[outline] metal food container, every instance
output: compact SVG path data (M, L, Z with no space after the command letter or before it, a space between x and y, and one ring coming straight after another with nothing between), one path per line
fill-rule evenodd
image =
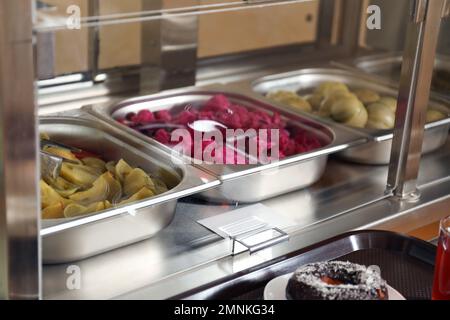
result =
M95 105L84 107L87 111L107 122L151 144L156 145L170 152L170 148L132 129L118 123L114 119L123 117L130 112L137 112L144 109L155 111L164 109L179 110L188 105L194 108L217 94L224 94L230 101L244 106L251 110L261 110L268 113L279 112L290 125L299 127L312 133L322 141L323 147L309 152L288 157L277 162L266 164L240 165L220 164L197 164L198 167L212 174L223 182L220 186L202 193L199 196L215 202L236 203L234 202L250 203L259 201L309 186L321 178L326 166L328 155L365 142L366 137L338 127L333 124L325 125L317 121L283 111L266 102L235 92L209 89L205 90L193 88L193 89L176 90L155 95L140 97L116 103Z
M169 191L151 198L97 213L69 219L42 220L41 229L43 263L61 263L83 259L94 255L152 237L159 231L169 225L175 213L177 199L193 194L218 185L219 181L210 175L196 168L174 163L169 155L130 136L117 129L100 124L87 114L85 118L65 117L41 117L39 130L50 135L52 140L93 152L102 156L107 160L118 160L122 158L134 166L139 167L163 180L169 186Z
M311 69L303 69L291 72L264 77L253 82L252 87L255 92L263 96L270 92L280 90L287 90L294 91L301 95L305 95L309 94L320 84L326 81L340 82L346 84L352 89L356 89L363 88L372 90L386 96L397 97L398 93L394 88L372 78L371 76L347 70L332 68L313 68ZM346 149L339 153L339 156L352 162L375 165L385 165L389 163L390 159L393 134L393 130L377 130L371 129L351 128L351 130L357 131L369 137L371 141L364 145ZM443 146L448 138L448 132L450 128L450 112L445 103L437 100L431 100L429 106L441 111L449 116L445 119L431 123L426 124L423 147L423 153L429 153ZM325 123L332 122L331 120L321 119ZM310 115L310 117L317 118L317 116Z
M362 71L369 74L377 76L391 82L395 85L398 85L400 78L402 59L402 53L386 53L370 55L357 58L356 59L346 60L336 62L337 65ZM450 56L448 56L437 54L435 60L435 68L431 88L432 94L439 95L446 99L450 99Z

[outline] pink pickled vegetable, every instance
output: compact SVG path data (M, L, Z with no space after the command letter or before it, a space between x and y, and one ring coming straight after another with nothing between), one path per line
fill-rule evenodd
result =
M197 108L188 106L181 112L174 114L167 110L157 111L153 113L149 110L144 109L136 113L129 113L123 118L117 119L117 121L132 128L139 129L139 126L153 123L163 125L154 129L143 129L141 132L166 145L175 145L178 141L171 141L171 137L174 127L164 128L164 125L184 125L191 134L191 140L187 144L194 156L193 132L187 125L197 120L213 120L221 123L229 129L255 129L258 133L258 129L268 129L268 141L260 141L259 137L252 138L247 142L246 149L249 143L256 143L258 150L267 150L269 157L272 153L271 148L279 147L278 154L280 159L297 154L307 152L322 147L320 140L312 134L304 130L288 127L278 113L271 114L258 110L251 110L244 106L233 103L223 94L218 94ZM234 163L248 163L246 157L235 151L225 152L227 148L224 140L220 146L225 161L234 161ZM202 150L212 150L217 145L214 140L202 141ZM279 138L278 143L274 143L270 135L270 129L279 129ZM215 156L215 150L211 154Z

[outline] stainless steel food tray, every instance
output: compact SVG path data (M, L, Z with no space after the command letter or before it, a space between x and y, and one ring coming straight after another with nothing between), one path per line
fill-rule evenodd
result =
M402 59L402 52L392 52L390 53L383 53L364 56L354 59L347 59L333 63L339 66L358 70L382 78L386 81L389 81L397 87L400 79ZM439 95L446 99L450 99L450 78L445 87L439 84L436 76L436 72L443 71L447 72L450 76L450 56L448 56L437 54L435 60L435 73L433 77L432 85L431 89L433 94Z
M103 156L109 160L118 160L123 157L127 162L159 177L170 187L169 191L154 197L134 203L98 213L71 219L42 220L41 225L43 263L59 263L79 260L151 237L170 223L174 215L177 199L219 185L219 181L210 175L196 168L172 162L170 156L160 150L132 137L117 129L99 124L94 117L87 115L83 118L67 117L40 117L39 131L47 133L56 141L91 151Z
M418 239L396 233L384 231L356 231L341 235L267 262L257 267L243 271L177 296L172 299L189 299L202 300L206 299L223 300L241 299L250 300L262 300L265 285L273 278L293 272L299 267L305 264L314 262L334 260L348 261L369 266L376 265L380 267L382 277L394 288L408 300L430 300L431 297L436 246Z
M240 104L252 109L258 109L270 113L275 111L280 112L289 122L313 132L325 142L326 146L310 152L292 156L275 163L255 165L214 165L202 164L197 166L212 174L221 180L222 184L218 187L200 194L200 196L214 202L240 202L247 203L256 202L308 186L319 180L324 171L329 154L366 142L366 137L339 127L333 124L324 125L317 121L309 119L300 115L293 115L278 109L268 103L235 92L209 89L207 90L192 88L191 89L177 90L149 96L140 97L116 103L89 106L85 107L87 111L112 125L117 127L147 142L170 152L170 148L136 131L116 122L114 118L121 117L130 112L136 112L145 108L154 111L163 109L182 108L187 104L193 107L209 99L216 94L225 94L232 102Z
M303 69L286 73L267 76L260 79L255 80L252 85L253 90L263 96L272 91L281 90L288 90L295 91L302 95L310 94L319 84L325 81L334 81L344 83L353 89L364 88L373 90L383 95L394 97L398 95L397 90L393 87L379 81L370 76L353 71L335 68L312 68L310 69ZM371 141L364 145L347 149L339 153L339 156L350 161L359 163L379 165L389 164L393 134L393 130L380 130L352 128L352 129L368 136ZM443 146L448 138L448 132L450 128L450 112L444 101L432 100L429 105L449 115L446 119L426 124L423 148L423 153L429 153ZM321 119L325 122L332 122L331 120Z

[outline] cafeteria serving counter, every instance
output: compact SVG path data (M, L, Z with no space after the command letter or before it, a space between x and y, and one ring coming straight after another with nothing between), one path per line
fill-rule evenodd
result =
M385 192L389 166L375 166L351 163L334 156L330 158L323 177L311 187L260 202L274 213L294 221L295 225L285 230L290 236L289 240L250 255L248 252L232 255L232 240L223 238L199 224L199 220L216 216L247 205L236 203L212 204L194 197L179 199L173 222L153 238L80 261L65 264L43 265L43 299L163 299L179 296L200 286L250 268L350 230L361 229L380 229L407 233L437 221L448 213L450 198L450 140L444 146L422 158L419 179L421 198L415 202L401 201ZM289 54L282 57L273 55L264 64L259 57L240 60L239 64L227 61L212 68L208 65L198 67L198 85L210 85L217 82L233 87L233 83L249 82L262 76L317 65L325 65L319 61L306 63L287 58ZM46 114L67 110L68 103L51 103L55 94L42 95L40 114ZM72 290L66 285L74 265L81 272L81 285L79 289ZM79 108L89 103L110 101L111 97L103 96L93 99L83 99L78 96L78 101L70 103L70 108ZM278 61L271 65L269 61ZM232 71L232 76L226 75ZM284 60L288 63L280 64Z
M450 14L449 0L420 1L402 18L407 26L401 75L398 82L393 83L343 62L384 50L365 41L366 1L313 1L291 0L239 1L197 5L196 1L177 8L155 7L126 12L120 7L115 14L107 10L97 1L82 10L83 16L69 23L63 18L68 11L62 6L52 7L52 18L31 0L18 2L0 2L0 123L4 134L0 138L0 160L4 174L0 197L4 207L0 214L0 274L6 285L0 287L0 297L10 299L159 299L201 297L202 288L223 283L231 277L250 279L253 274L317 243L344 233L346 249L359 250L362 240L376 240L379 247L390 247L376 232L368 236L354 231L376 229L408 234L433 224L450 213L450 142L448 138L450 112L439 107L436 99L448 106L448 96L438 94L429 88L441 21ZM180 165L178 155L170 159L164 143L158 143L148 128L131 126L147 136L143 136L118 122L145 125L151 122L115 117L111 112L109 122L95 114L89 107L168 94L167 89L196 90L214 86L227 99L227 89L243 94L240 100L254 99L254 109L230 99L223 115L238 114L230 106L237 107L245 114L261 111L261 119L273 119L247 126L258 129L275 121L294 151L284 153L280 162L261 166L267 174L301 162L310 157L322 156L317 175L307 183L299 183L299 176L313 177L311 167L298 166L295 171L284 170L283 176L265 176L264 183L241 184L234 174L223 175L200 164ZM142 160L131 165L150 169L159 162L164 169L156 179L163 181L163 173L172 172L177 182L154 197L141 202L119 205L109 211L73 218L65 214L52 225L40 216L43 207L39 194L39 122L51 120L50 133L76 143L75 124L70 131L60 121L80 122L84 114L89 116L91 130L83 131L82 138L91 141L86 151L102 153L111 145L110 161L120 161L121 155ZM226 51L202 56L199 16L238 11L257 10L259 16L263 7L303 4L315 6L314 15L304 8L298 10L306 15L303 28L312 32L308 39ZM319 90L319 100L309 111L289 109L286 102L269 100L272 90L257 90L258 79L273 84L290 74L303 85L278 90L288 90L298 98L308 100L325 81L336 81L352 95L352 102L320 118L319 110L329 96ZM370 89L377 97L397 100L386 111L392 121L381 134L350 128L345 124L369 130L369 107L355 94L358 89ZM252 214L262 210L275 221L290 221L284 227L261 222L255 230L253 222L228 237L211 227L211 218L216 218L217 229L236 227L237 220L220 225L217 220L237 208ZM367 153L365 161L353 163L342 152L380 142L382 161L374 161L374 155ZM142 208L151 215L159 204L167 207L158 217L162 220L154 230L147 230L147 225L134 218ZM244 235L259 230L279 231L280 236L242 248ZM130 24L135 24L140 47L134 49L137 60L116 63L115 59L132 52ZM224 180L238 196L201 198L200 193L211 195L225 187ZM278 178L288 186L274 193L258 195L255 190L277 186L270 180ZM309 149L295 144L313 130L317 145ZM397 245L414 243L409 237L391 235ZM261 172L250 167L242 172L243 181ZM186 100L179 106L189 113L198 101ZM431 243L422 242L413 248L426 247L428 253L435 251ZM339 76L344 73L357 72L356 80ZM439 117L427 121L427 111L434 111ZM52 244L60 249L56 252L46 245L54 233ZM337 246L332 246L338 257L347 255ZM335 78L329 79L331 68L339 68ZM105 225L102 232L92 223L98 221ZM113 25L111 36L105 37L104 30ZM78 237L62 237L66 229ZM214 48L215 42L209 40L202 45ZM81 45L74 34L86 36ZM322 257L312 254L309 261L318 261ZM80 229L84 221L89 228L88 233ZM108 51L110 42L119 45L112 51ZM318 82L304 91L315 76ZM351 123L348 117L359 116L359 121ZM109 65L102 62L106 56L113 60ZM430 241L435 238L437 232L423 239ZM438 127L438 138L429 132ZM58 208L66 210L58 197ZM48 252L59 254L52 260ZM63 61L61 52L70 54ZM111 144L105 144L101 138L109 139ZM163 108L160 100L155 107ZM83 65L68 66L83 61ZM300 16L294 15L296 25Z
M231 241L220 237L196 222L201 219L214 216L234 209L240 205L213 205L191 198L187 198L178 203L174 220L170 226L151 239L78 262L58 265L45 265L43 271L43 293L45 299L106 299L116 298L159 299L172 297L202 285L251 267L347 231L357 229L376 229L393 230L406 233L437 220L448 213L445 209L450 202L450 166L450 141L443 148L427 156L422 160L419 183L422 196L418 202L401 202L386 197L384 193L388 168L384 166L369 166L350 164L337 159L331 159L324 176L319 182L310 188L261 202L278 214L296 221L296 226L286 230L290 235L290 240L254 254L243 253L231 256ZM80 290L69 290L66 285L67 271L72 264L80 267L82 283Z

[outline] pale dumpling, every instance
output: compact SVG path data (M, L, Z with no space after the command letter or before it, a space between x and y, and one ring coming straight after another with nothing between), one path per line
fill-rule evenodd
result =
M127 163L122 159L116 164L115 169L115 171L116 175L119 180L119 181L123 182L128 174L134 169Z
M70 196L69 199L83 205L88 205L97 202L107 200L113 203L119 201L122 193L120 183L116 180L114 178L110 172L106 172L96 180L93 184L92 188L86 191L76 193Z
M168 191L166 184L158 178L153 179L141 169L133 167L123 160L106 162L100 158L88 152L76 154L66 149L55 147L47 147L46 151L73 161L62 163L60 176L56 178L44 176L40 182L41 202L41 218L46 219L54 219L73 218L109 209L114 206L142 200ZM164 180L170 183L170 179L164 175L164 168L159 168L158 177L162 176ZM40 135L48 139L48 135Z
M375 102L379 100L380 100L380 95L376 92L372 90L368 89L357 89L359 90L355 90L354 93L361 102L365 105L367 105Z
M323 82L315 89L314 94L321 96L324 98L326 98L332 94L338 92L349 92L349 88L344 83L336 82Z
M306 100L308 101L311 106L314 112L319 110L323 100L323 98L321 95L315 94L311 94L313 95L309 95Z
M282 103L295 109L298 110L306 112L310 112L312 111L312 107L309 102L305 99L301 97L294 92L290 91L285 91L282 90L271 93L270 93L266 96L270 99L274 101Z
M151 178L141 169L135 168L126 176L124 181L123 188L124 193L128 196L131 196L136 193L142 188L146 187L153 191L155 190L155 186Z
M154 196L154 192L148 188L146 187L144 187L127 199L120 202L120 205L122 205L138 201Z
M40 184L41 204L41 208L45 208L52 205L57 203L61 203L65 204L71 201L65 199L59 194L43 180L40 180Z
M88 206L85 206L77 204L72 204L66 207L63 213L64 217L69 218L71 218L85 215L96 212L102 211L107 209L111 209L112 205L109 201L105 200L106 201L101 201L93 203Z
M363 128L365 127L367 122L368 116L367 111L362 103L355 97L350 96L339 99L332 105L331 110L331 115L332 119L343 124L354 127Z
M350 92L340 91L336 91L323 100L320 107L318 114L319 116L324 117L330 117L331 115L331 109L334 103L340 99L346 98L349 97L356 98L355 95L351 94Z
M61 167L61 171L60 175L65 179L70 182L76 185L84 187L88 187L93 184L94 181L97 180L101 173L99 170L84 165L80 165L69 163L64 162Z
M395 114L389 106L385 104L380 103L379 101L368 106L367 111L368 109L368 116L367 128L372 129L385 129L385 130L394 128L395 122Z
M394 113L396 112L397 108L397 101L395 98L389 97L381 97L379 101L378 102L385 105Z

